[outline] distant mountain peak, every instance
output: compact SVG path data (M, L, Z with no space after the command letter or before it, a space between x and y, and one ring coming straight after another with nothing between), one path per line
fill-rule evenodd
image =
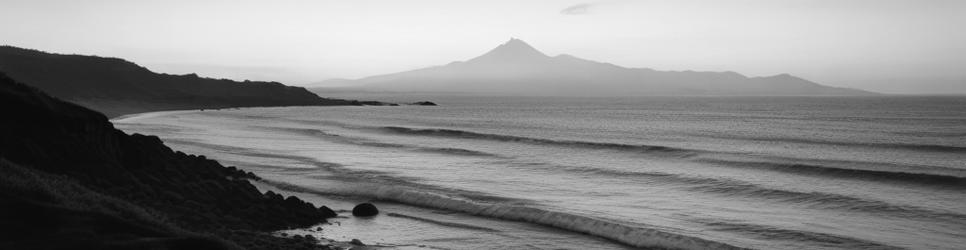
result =
M665 95L728 95L751 96L811 95L869 95L874 93L851 89L829 87L787 74L764 77L749 77L733 72L661 71L648 68L629 68L604 62L598 62L564 54L548 56L522 40L512 38L484 54L467 61L391 74L374 76L356 80L369 89L382 91L455 92L504 95L549 96L642 96Z
M508 41L502 44L501 46L518 47L523 47L535 50L534 48L524 41L520 39L511 37Z
M529 61L550 58L548 56L538 50L522 40L515 38L511 38L510 40L496 47L485 54L470 60L472 62L479 62L483 61L488 62L504 62L525 61Z
M581 59L577 57L569 54L560 54L554 57L561 58L568 58Z

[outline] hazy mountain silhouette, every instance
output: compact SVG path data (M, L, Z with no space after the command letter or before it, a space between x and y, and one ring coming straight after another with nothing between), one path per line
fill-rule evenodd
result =
M179 75L159 74L123 59L92 56L52 54L39 51L8 46L0 46L0 71L17 80L36 87L56 97L71 101L113 117L122 114L162 110L265 106L320 105L343 105L382 104L374 102L363 102L322 98L300 87L286 86L277 82L246 81L240 82L224 79L201 78L195 74Z
M860 90L825 86L787 74L765 77L748 77L732 72L657 71L645 68L627 68L611 64L587 60L568 55L548 56L519 39L513 39L482 55L464 62L455 62L445 65L391 74L374 76L351 81L367 90L429 92L462 92L496 94L583 96L631 96L654 95L868 95L873 93ZM339 79L340 83L344 85L347 80Z

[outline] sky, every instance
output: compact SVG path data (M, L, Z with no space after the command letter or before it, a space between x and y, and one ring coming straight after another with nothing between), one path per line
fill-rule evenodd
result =
M626 67L663 70L734 71L749 76L767 76L788 73L826 85L900 94L966 94L966 1L960 0L609 0L594 1L548 0L511 1L497 0L332 1L322 0L174 0L152 1L126 0L0 0L0 43L58 53L94 55L124 58L157 72L182 74L195 72L203 76L241 80L273 80L293 85L307 85L330 78L358 78L445 64L478 56L515 36L549 55L565 54Z

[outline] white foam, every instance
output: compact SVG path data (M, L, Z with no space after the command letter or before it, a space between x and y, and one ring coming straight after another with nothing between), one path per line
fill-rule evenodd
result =
M362 184L340 190L320 191L276 183L282 188L326 194L357 196L367 197L413 205L460 212L487 217L526 222L594 235L636 247L649 247L679 249L741 249L734 246L723 243L646 228L629 226L618 223L596 218L516 205L480 202L449 195L424 191L406 187Z
M142 113L130 114L117 117L109 120L113 123L130 123L139 120L158 117L177 114L183 114L187 113L200 112L199 110L192 109L194 110L186 110L164 111L148 112Z

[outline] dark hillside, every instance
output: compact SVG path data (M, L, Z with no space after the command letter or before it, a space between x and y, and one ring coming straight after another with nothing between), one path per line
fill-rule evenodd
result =
M12 78L35 87L53 96L97 110L111 117L125 114L160 110L271 106L336 105L367 105L372 104L357 101L322 98L300 87L287 86L277 82L245 81L241 82L224 79L203 78L194 74L182 75L159 74L133 63L122 59L91 56L54 54L40 51L0 45L0 71Z
M53 98L32 87L19 83L0 73L0 109L5 117L0 122L0 156L3 160L3 184L0 188L5 216L31 211L38 213L23 217L2 217L3 225L20 218L50 219L38 220L34 227L46 228L52 232L34 228L20 228L12 230L37 229L29 235L35 238L52 237L64 242L95 239L99 236L123 233L119 237L84 244L114 244L125 240L132 244L157 241L160 246L183 243L192 246L232 246L231 241L245 248L301 248L305 242L291 242L266 235L266 231L313 225L335 215L326 207L317 208L294 197L286 198L274 193L263 194L247 181L253 175L205 158L171 150L156 137L137 134L128 135L114 128L104 115L80 106ZM34 247L20 235L8 232L0 236L0 249L30 249ZM68 228L67 236L53 232L62 227ZM11 180L27 180L16 184ZM200 232L211 236L200 237Z

